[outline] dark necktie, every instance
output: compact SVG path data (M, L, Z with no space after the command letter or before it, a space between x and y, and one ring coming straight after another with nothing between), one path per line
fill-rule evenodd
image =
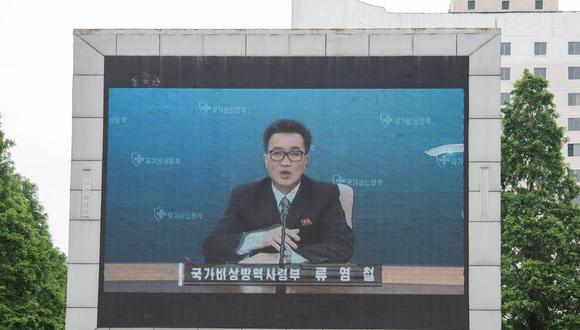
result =
M284 265L286 254L286 246L285 242L286 236L285 231L286 225L286 221L290 206L290 202L287 197L283 197L280 202L280 218L282 226L281 240L279 264L281 267Z

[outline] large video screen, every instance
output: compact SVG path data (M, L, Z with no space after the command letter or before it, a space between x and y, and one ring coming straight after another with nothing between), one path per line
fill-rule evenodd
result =
M105 73L106 106L104 186L99 326L149 325L191 327L326 327L333 322L361 328L405 326L431 328L444 326L467 327L466 261L466 175L467 59L463 58L226 58L204 57L107 57ZM295 317L308 311L308 317Z

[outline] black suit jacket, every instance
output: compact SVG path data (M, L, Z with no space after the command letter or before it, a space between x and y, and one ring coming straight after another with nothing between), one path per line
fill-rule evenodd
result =
M290 207L287 219L287 228L292 229L298 228L300 239L296 252L314 263L346 263L351 259L353 252L354 238L351 228L346 224L345 215L339 201L339 191L336 185L312 180L307 177L303 176L297 193ZM280 224L280 216L272 189L271 179L267 178L260 181L239 186L233 189L224 216L216 225L213 231L205 241L203 247L203 253L208 263L215 263L236 262L245 256L238 256L235 251L239 246L244 233L263 229ZM275 248L269 247L264 249L253 251L252 255L261 252L276 252ZM307 218L311 221L300 221Z

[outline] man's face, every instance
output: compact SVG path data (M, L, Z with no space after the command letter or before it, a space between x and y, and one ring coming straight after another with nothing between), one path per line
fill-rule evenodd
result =
M301 135L297 133L274 133L269 140L267 154L264 155L264 161L270 177L278 190L285 194L291 191L299 182L308 162L308 156L306 153L304 141ZM287 153L293 152L292 155L285 154L281 160L273 160L271 156L273 152L279 156L280 152ZM296 161L297 156L300 152L304 153L300 160ZM289 159L294 157L294 160ZM279 157L273 157L276 159Z

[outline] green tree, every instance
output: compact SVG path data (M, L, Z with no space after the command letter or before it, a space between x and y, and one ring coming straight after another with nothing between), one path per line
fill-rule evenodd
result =
M4 134L0 129L0 329L64 329L66 281L66 267L65 256L53 246L47 226L47 216L37 198L35 185L15 172L9 149L13 146L13 142L5 138Z
M553 96L547 89L548 82L540 77L535 77L525 70L521 79L515 82L510 101L503 106L503 133L501 142L502 162L502 269L502 296L503 324L505 329L580 329L580 295L579 268L580 210L573 200L580 193L574 177L564 161L562 151L566 141L564 128L558 126Z

